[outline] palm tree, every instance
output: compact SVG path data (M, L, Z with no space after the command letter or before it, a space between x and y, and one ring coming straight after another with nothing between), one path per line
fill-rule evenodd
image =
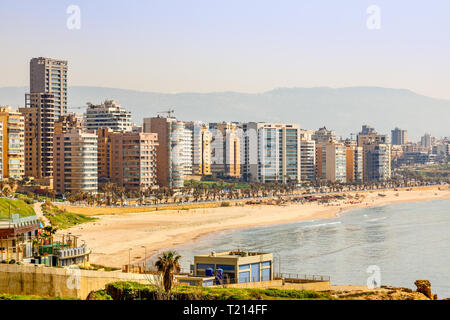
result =
M15 180L16 179L10 178L8 180L8 184L11 191L12 192L16 191L15 190L15 188L17 184Z
M4 187L5 189L7 183L5 182L7 181L1 180L0 183L0 192L3 193Z
M162 273L163 277L163 285L166 293L170 292L173 285L173 276L174 272L180 272L180 268L179 261L182 257L175 251L170 251L162 253L162 254L155 263L155 265L158 269L158 271Z
M4 194L7 198L8 197L10 193L10 189L8 187L4 187L2 190L3 196Z

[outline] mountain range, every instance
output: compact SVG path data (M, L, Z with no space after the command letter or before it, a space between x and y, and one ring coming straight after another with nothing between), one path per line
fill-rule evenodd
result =
M357 87L335 88L324 87L306 88L280 88L257 94L230 92L196 93L159 93L110 88L86 86L71 86L69 90L69 111L83 112L87 102L98 104L107 99L113 99L132 113L134 123L141 124L143 117L155 116L157 112L173 108L178 119L185 120L200 120L208 122L229 121L255 121L297 123L304 129L317 129L324 126L335 131L343 137L347 137L352 133L357 134L363 124L368 124L381 133L388 134L395 126L408 130L408 139L417 140L426 132L438 137L450 136L450 101L432 98L404 89L395 89L376 87ZM0 105L24 106L24 93L28 91L28 87L2 87L0 91Z

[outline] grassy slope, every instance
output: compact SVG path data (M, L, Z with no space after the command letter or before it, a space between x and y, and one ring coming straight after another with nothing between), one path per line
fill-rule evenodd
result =
M79 224L84 223L95 221L97 220L97 218L93 218L82 214L74 213L64 211L53 205L45 204L42 207L44 213L47 218L53 226L59 229L66 229Z
M9 217L9 205L11 205L11 214L20 214L21 217L26 217L35 215L35 212L32 206L27 204L22 200L13 200L4 198L0 198L0 219L8 219Z
M65 298L65 299L57 297L53 298L44 297L31 295L16 295L4 294L0 294L0 301L3 300L76 300L78 299L73 299Z

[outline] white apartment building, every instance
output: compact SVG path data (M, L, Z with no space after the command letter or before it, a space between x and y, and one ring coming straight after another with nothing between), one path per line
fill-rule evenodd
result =
M54 187L57 194L63 194L67 192L74 194L79 191L92 192L97 192L98 186L98 172L97 141L97 135L94 133L89 133L83 132L81 128L72 128L65 132L55 134L53 142L54 148Z
M133 125L131 121L131 113L122 108L119 104L112 100L106 100L103 104L97 105L89 103L86 111L84 114L84 119L83 123L84 127L88 130L92 130L96 131L97 129L108 128L112 129L114 131L132 131Z
M300 127L295 124L255 123L256 122L242 124L244 135L244 157L245 161L244 166L244 177L250 181L255 181L263 183L268 182L276 182L301 181Z

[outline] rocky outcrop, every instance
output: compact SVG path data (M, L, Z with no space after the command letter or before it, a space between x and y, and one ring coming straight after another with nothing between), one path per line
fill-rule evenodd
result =
M381 286L381 288L370 289L370 288L362 286L333 286L330 293L333 297L338 299L363 300L437 300L438 296L431 292L431 283L427 280L418 280L413 283L417 286L417 290L415 291L408 288L385 286Z
M426 280L416 280L414 284L416 285L417 289L416 291L423 294L427 297L432 300L437 300L437 295L431 293L431 285L430 281Z

